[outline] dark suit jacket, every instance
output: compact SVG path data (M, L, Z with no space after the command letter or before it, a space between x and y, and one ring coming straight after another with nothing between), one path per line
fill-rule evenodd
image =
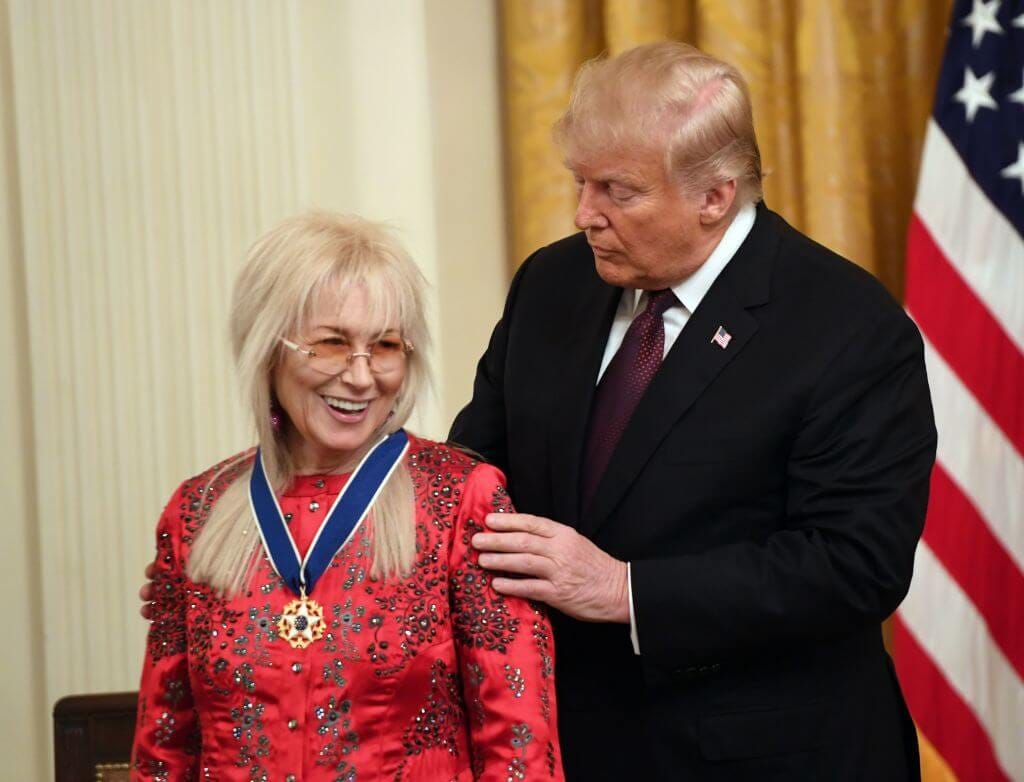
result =
M587 517L580 517L578 487L586 423L602 353L621 291L602 282L583 234L538 250L517 272L503 314L478 368L472 401L457 417L450 438L477 450L506 471L517 509L572 525L613 556L630 561L641 656L634 656L626 625L582 623L555 613L557 680L565 768L569 780L904 780L918 777L916 737L880 635L880 622L894 610L909 587L915 546L922 529L936 438L919 333L900 307L869 274L806 238L762 205L751 233L689 320L642 399L609 464ZM725 349L710 341L720 325L733 337Z

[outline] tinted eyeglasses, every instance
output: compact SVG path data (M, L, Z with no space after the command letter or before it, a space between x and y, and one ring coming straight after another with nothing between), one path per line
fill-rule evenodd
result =
M414 350L414 344L396 335L386 335L368 343L363 351L356 351L353 345L345 338L338 336L330 336L300 344L281 337L281 341L286 347L307 357L310 368L327 375L338 375L351 366L352 361L361 357L367 359L370 371L375 374L386 374L401 368Z

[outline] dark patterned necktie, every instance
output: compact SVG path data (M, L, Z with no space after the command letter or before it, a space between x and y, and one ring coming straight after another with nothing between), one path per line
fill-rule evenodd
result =
M665 336L662 314L678 301L670 289L649 291L646 308L631 323L618 350L608 365L596 389L589 419L580 486L581 511L586 514L598 484L610 460L612 454L636 407L662 362Z

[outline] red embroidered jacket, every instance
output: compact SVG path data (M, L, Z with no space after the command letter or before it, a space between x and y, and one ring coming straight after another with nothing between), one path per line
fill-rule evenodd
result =
M276 634L282 607L294 598L264 556L248 592L228 600L183 576L191 544L221 490L241 473L247 479L250 460L211 486L217 467L183 483L170 500L159 523L156 598L141 681L132 780L330 780L340 782L434 782L484 780L562 780L553 678L553 647L549 622L540 606L494 593L469 541L489 511L512 511L501 472L438 443L412 438L406 461L414 481L416 498L417 558L410 576L385 582L370 579L371 551L365 523L339 553L309 596L323 606L327 633L305 650L294 649ZM346 479L341 476L303 476L279 500L299 550L304 552Z

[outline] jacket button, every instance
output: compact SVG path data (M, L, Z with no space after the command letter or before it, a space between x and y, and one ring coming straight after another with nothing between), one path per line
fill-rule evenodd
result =
M288 729L293 731L297 729L298 725L298 721L295 719L290 719L287 724Z
M297 777L293 774L288 774L285 778L285 782L297 782Z
M292 663L291 669L293 673L297 673L301 672L302 668L302 664L298 662Z

